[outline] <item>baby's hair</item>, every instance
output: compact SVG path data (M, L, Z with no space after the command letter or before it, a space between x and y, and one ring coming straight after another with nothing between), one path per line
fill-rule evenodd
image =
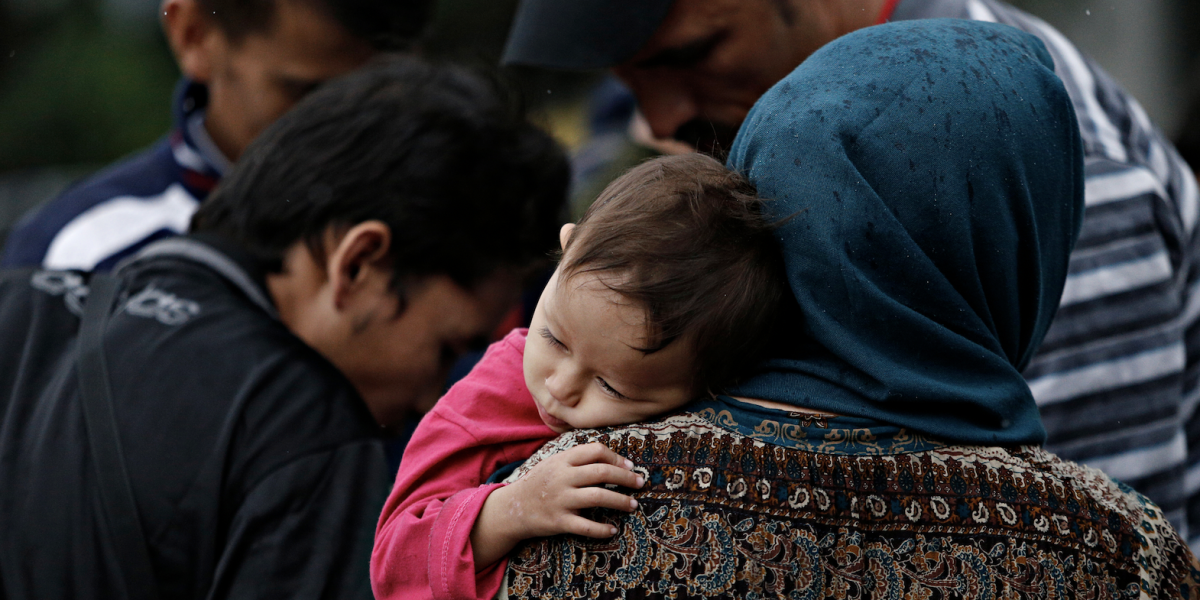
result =
M651 354L680 338L692 344L696 352L694 383L697 393L714 391L757 362L770 337L784 299L789 293L781 252L773 237L778 222L771 220L753 185L712 158L699 153L653 158L625 173L606 188L581 219L564 247L560 283L583 273L596 273L607 287L646 308L649 347L641 350Z

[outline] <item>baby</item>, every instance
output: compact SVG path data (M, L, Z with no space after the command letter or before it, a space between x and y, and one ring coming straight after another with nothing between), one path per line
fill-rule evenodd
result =
M711 158L695 154L657 158L634 168L608 186L577 225L566 224L561 231L562 259L539 300L528 332L518 329L490 347L477 367L443 397L415 431L379 523L371 565L372 584L377 598L491 598L499 589L506 562L503 558L523 539L566 533L601 538L616 534L616 528L580 516L580 509L599 508L636 511L637 501L604 485L636 489L644 484L631 462L598 443L577 447L548 458L511 485L485 483L499 468L524 460L546 442L569 430L635 423L668 413L728 383L757 359L776 322L778 308L789 291L770 222L750 183Z

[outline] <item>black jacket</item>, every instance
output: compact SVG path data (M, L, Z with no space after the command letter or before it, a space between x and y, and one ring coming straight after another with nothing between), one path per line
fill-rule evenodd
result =
M119 271L122 293L105 331L104 344L119 435L160 598L371 598L368 566L374 528L388 485L379 429L347 380L327 361L289 332L277 319L259 275L232 250L214 251L219 242L180 238L154 244ZM0 275L0 598L114 598L120 595L111 538L103 534L97 492L81 410L75 346L90 275L70 272L18 271Z

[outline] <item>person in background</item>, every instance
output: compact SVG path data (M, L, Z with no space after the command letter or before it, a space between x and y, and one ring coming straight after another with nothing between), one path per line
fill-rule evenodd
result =
M1101 598L1179 599L1200 597L1200 564L1155 504L1102 473L1059 458L1039 446L1045 435L1032 392L1021 373L1050 327L1070 269L1070 255L1084 217L1084 144L1068 94L1045 47L1036 37L1002 25L955 20L894 22L848 34L817 52L754 105L731 148L730 167L745 174L778 215L794 215L777 234L800 325L779 331L785 341L725 395L698 401L675 414L636 425L569 432L547 445L513 474L514 480L581 446L598 442L632 461L647 484L631 493L639 505L631 512L604 509L591 517L618 530L611 539L559 536L525 541L509 559L505 598L699 599L756 598L1079 600ZM992 67L980 82L974 74L982 62Z
M935 18L949 18L999 22L1033 34L1044 42L1073 102L1085 152L1087 211L1057 315L1040 350L1024 370L1048 432L1046 447L1062 457L1096 467L1147 495L1164 510L1173 525L1194 544L1200 544L1200 525L1193 532L1188 523L1200 521L1200 420L1194 410L1200 382L1200 296L1193 291L1200 276L1200 258L1195 231L1200 202L1195 176L1133 98L1056 30L1038 19L996 0L652 0L638 2L522 0L505 51L505 63L576 69L610 67L636 95L640 112L655 137L677 139L718 155L727 151L746 114L759 97L819 48L848 33L880 23ZM991 66L972 64L972 79L962 82L968 88L990 80ZM912 94L929 94L918 87Z
M1190 165L1200 165L1200 91L1192 94L1192 100L1189 104L1181 130L1177 135L1174 143L1182 158Z
M505 94L483 77L409 57L380 61L322 86L263 132L195 216L189 235L152 242L111 274L25 269L0 274L0 448L0 598L372 598L368 572L375 523L389 487L381 440L413 411L440 396L446 371L458 355L494 330L522 287L523 275L547 265L570 180L566 156L554 140L524 120Z
M174 95L174 128L167 136L149 148L86 179L22 219L8 237L0 265L105 271L152 241L185 232L192 215L253 139L319 83L359 67L380 50L400 50L410 47L427 22L432 0L354 0L346 3L327 0L163 0L160 11L163 29L183 76Z

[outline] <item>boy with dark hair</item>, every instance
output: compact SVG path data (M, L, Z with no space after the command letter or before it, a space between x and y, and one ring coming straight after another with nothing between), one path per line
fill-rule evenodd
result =
M432 0L354 0L346 3L329 0L163 0L160 12L163 28L183 76L174 96L174 129L157 144L79 183L24 218L9 235L0 265L105 271L150 242L184 232L193 213L254 137L321 82L356 68L380 50L404 49L410 45L427 22Z
M461 70L436 68L415 59L382 61L324 86L267 129L196 217L193 235L154 242L109 275L54 271L16 271L0 278L0 362L9 366L0 379L0 598L371 598L367 569L373 529L387 485L381 434L437 395L446 369L459 353L494 329L520 288L521 275L545 258L554 236L569 177L565 155L549 137L525 122L492 84Z
M578 223L561 228L562 260L542 295L531 322L532 339L520 328L492 346L477 367L444 397L418 427L380 521L372 563L372 580L378 598L491 598L499 588L507 553L522 539L567 533L603 538L616 530L580 515L580 510L597 507L628 511L637 507L631 497L599 487L612 484L637 489L645 482L629 462L598 443L573 449L543 463L511 486L492 483L496 470L529 457L537 448L565 431L639 422L676 409L731 382L755 362L777 324L778 309L789 293L771 223L752 185L711 158L696 154L658 158L635 168L609 186Z

